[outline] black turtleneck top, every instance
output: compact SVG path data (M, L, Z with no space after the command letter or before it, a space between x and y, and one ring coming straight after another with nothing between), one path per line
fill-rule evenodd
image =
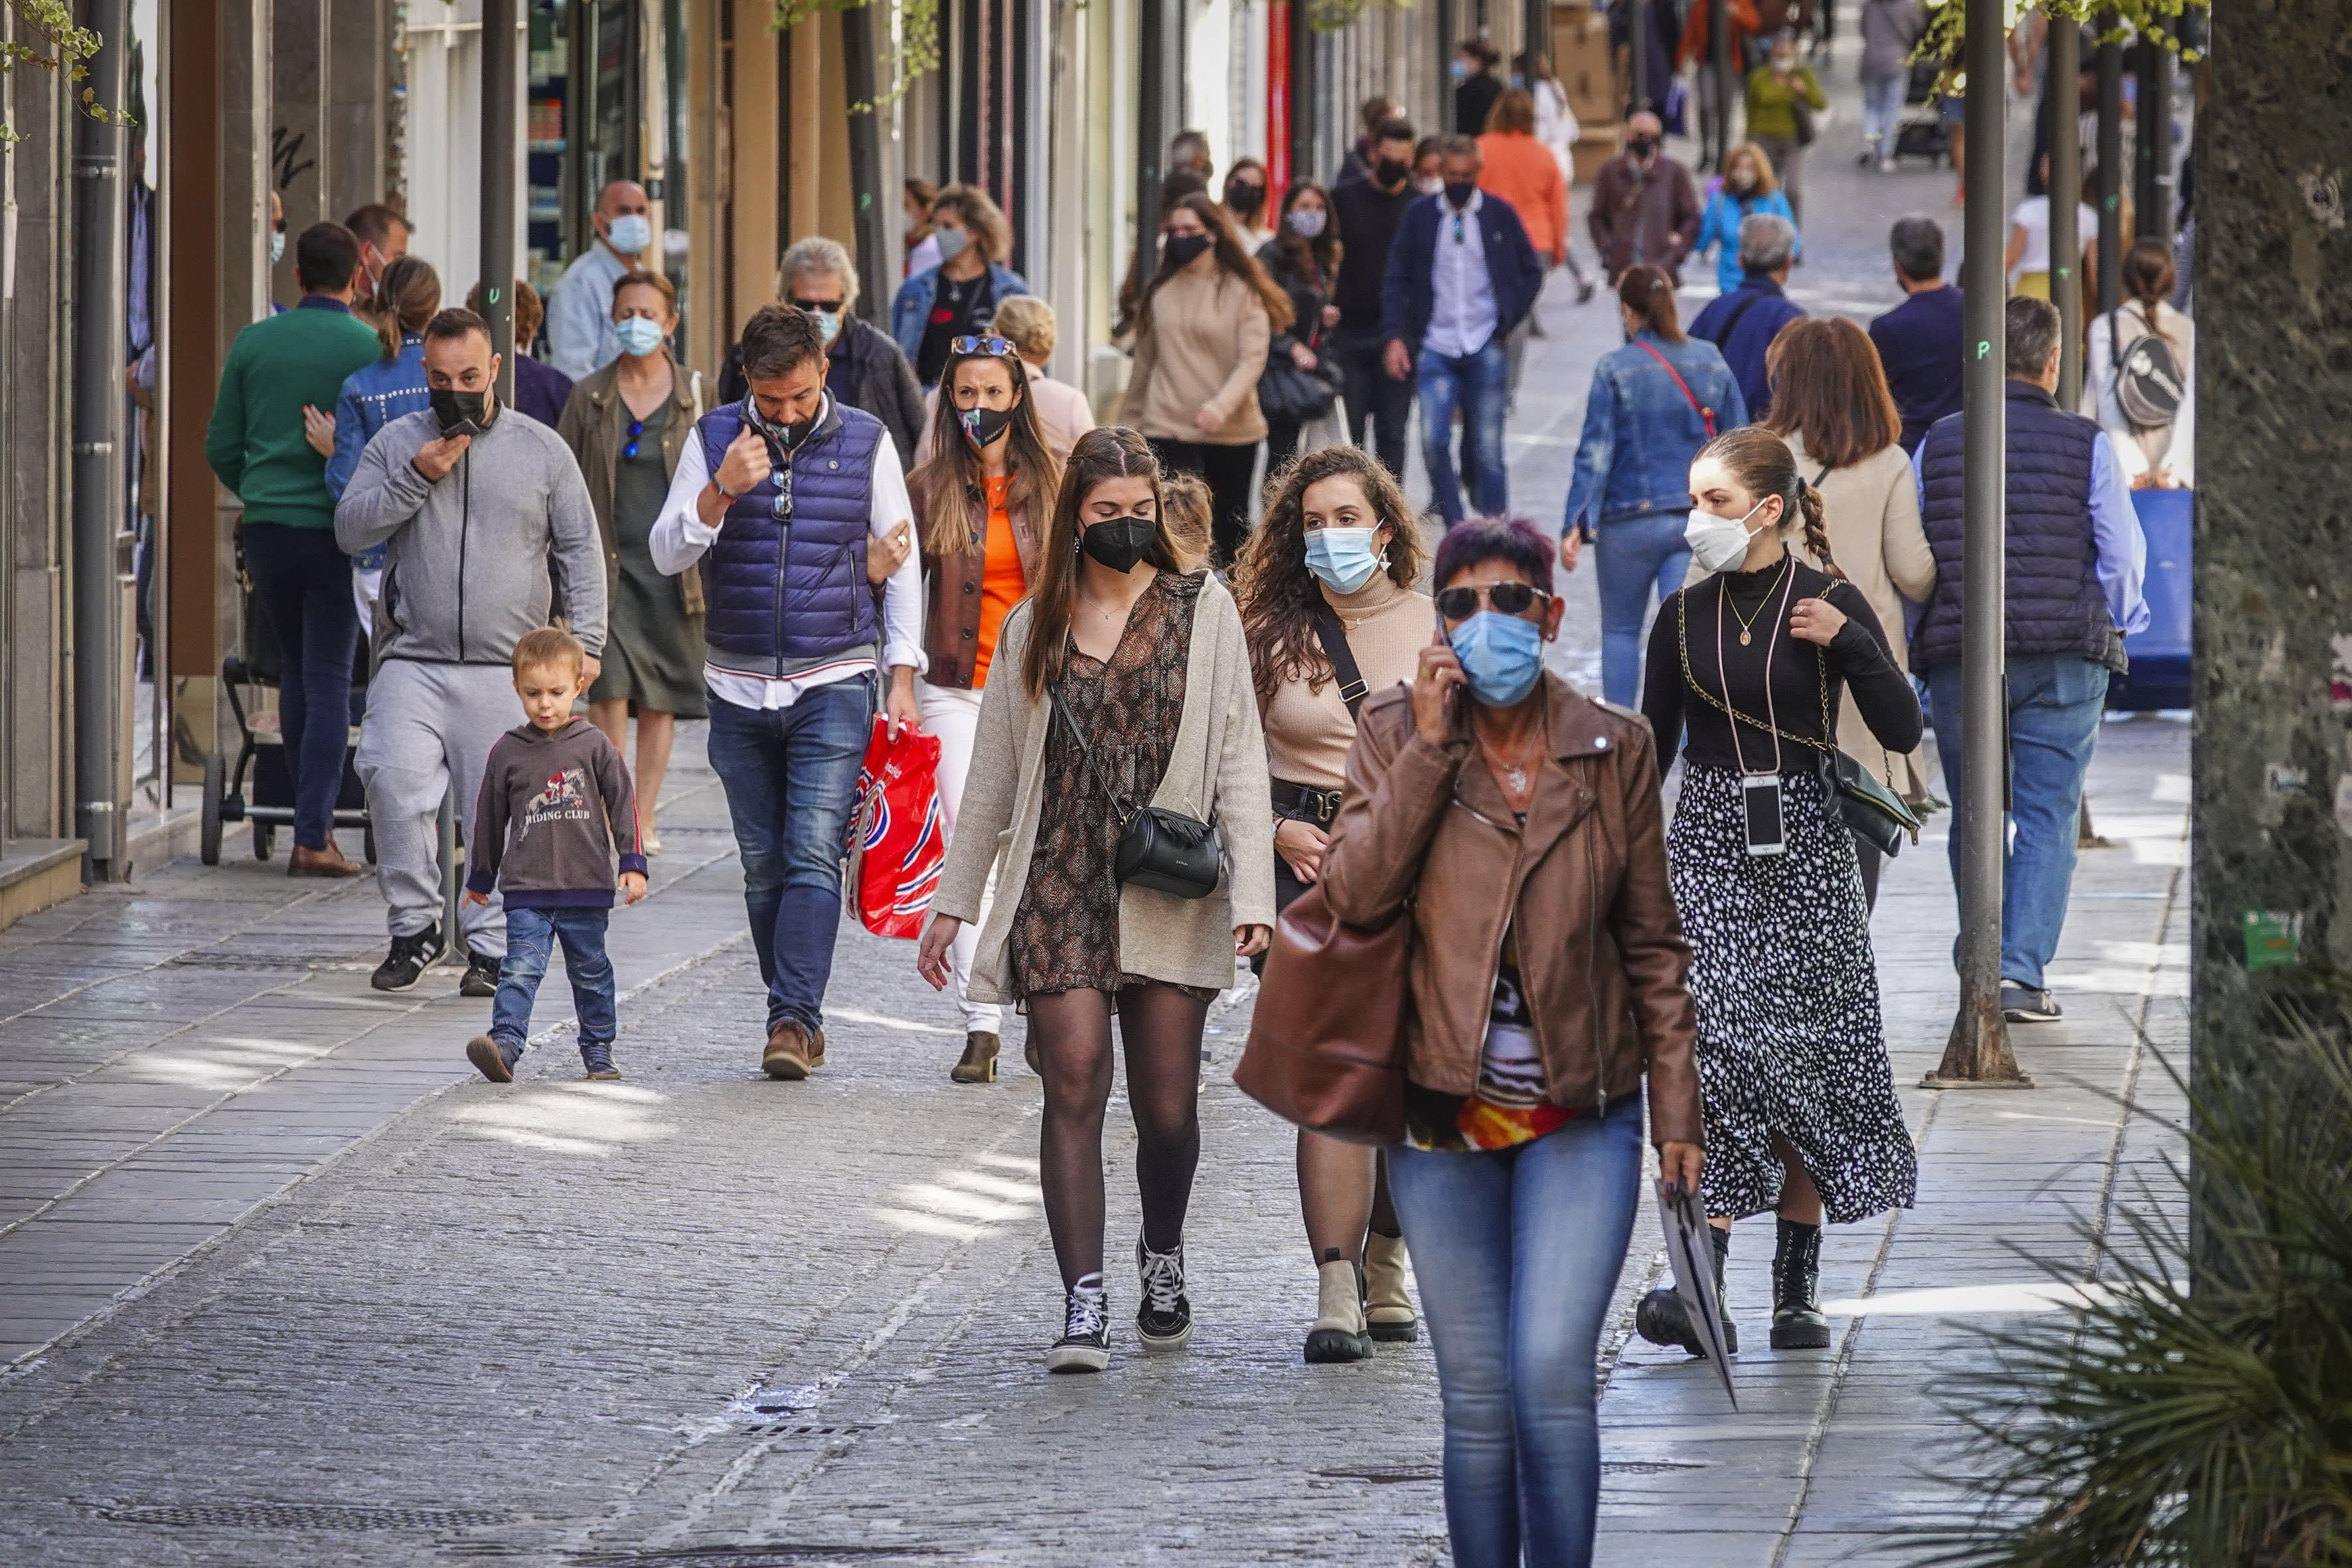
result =
M1842 687L1852 692L1861 716L1875 738L1892 752L1908 752L1921 742L1922 721L1916 692L1891 658L1882 627L1861 591L1790 556L1759 572L1722 574L1669 595L1657 615L1649 645L1642 707L1652 726L1662 774L1680 744L1690 763L1738 769L1760 772L1776 768L1776 738L1767 725L1767 656L1769 651L1770 711L1780 731L1777 768L1784 773L1818 766L1822 752L1802 741L1833 742ZM1845 615L1847 621L1827 647L1792 637L1787 623L1798 601L1821 597ZM1724 707L1728 673L1728 705L1741 715L1738 747ZM1722 658L1718 659L1717 607L1721 605Z

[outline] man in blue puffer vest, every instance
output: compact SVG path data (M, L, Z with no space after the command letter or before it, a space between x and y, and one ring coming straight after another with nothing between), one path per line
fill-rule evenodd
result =
M683 450L648 545L656 566L672 575L700 561L706 588L710 763L724 785L740 849L751 934L769 998L763 1069L777 1079L803 1079L825 1058L822 1013L841 914L839 861L878 696L894 729L919 723L913 679L923 669L920 563L911 552L885 580L879 610L866 574L869 545L890 538L912 517L900 463L881 422L825 393L825 343L816 319L794 307L770 304L751 316L740 341L749 395L704 416Z
M2096 423L2055 406L2061 320L2051 302L2021 296L2006 301L2006 695L2014 833L2007 852L2003 892L2001 1006L2009 1022L2055 1022L2063 1011L2045 985L2044 969L2058 945L2070 894L2082 791L2111 671L2126 669L2121 636L2144 630L2151 616L2143 597L2146 546L2121 469ZM1936 560L1937 577L1912 642L1914 669L1925 669L1948 791L1960 799L1961 747L1964 415L1954 413L1933 424L1916 455L1923 525ZM1950 836L1956 878L1962 835Z

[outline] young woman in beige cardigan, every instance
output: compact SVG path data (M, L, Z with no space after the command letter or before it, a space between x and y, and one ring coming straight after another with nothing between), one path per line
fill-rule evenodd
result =
M1265 948L1274 915L1269 782L1245 640L1234 603L1212 574L1185 574L1160 510L1160 466L1135 430L1104 426L1081 437L1069 457L1029 595L1005 620L990 668L959 820L918 956L919 971L937 988L950 979L950 949L963 923L977 920L992 869L997 882L972 961L968 994L979 1002L1019 1002L1026 1011L1046 1089L1040 1164L1047 1218L1066 1294L1065 1331L1045 1357L1051 1372L1094 1372L1108 1365L1101 1134L1112 1079L1111 1022L1117 1013L1138 1132L1139 1335L1147 1350L1178 1350L1192 1335L1181 1237L1200 1145L1195 1096L1207 1004L1234 980L1234 962ZM1150 805L1215 825L1222 847L1222 880L1211 895L1194 900L1116 881L1112 865L1129 810Z

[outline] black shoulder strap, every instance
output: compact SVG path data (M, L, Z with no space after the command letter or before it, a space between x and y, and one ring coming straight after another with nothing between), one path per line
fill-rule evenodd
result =
M1115 808L1122 823L1133 814L1134 808L1113 790L1097 767L1090 745L1082 728L1055 687L1050 693L1052 708L1066 727L1079 749L1087 773Z
M1719 347L1727 345L1742 318L1763 295L1760 291L1751 291L1748 298L1740 301L1726 319L1720 329L1720 337L1715 340Z
M1339 616L1318 590L1315 623L1318 640L1339 682L1339 694L1353 721L1359 719L1360 707L1369 693Z

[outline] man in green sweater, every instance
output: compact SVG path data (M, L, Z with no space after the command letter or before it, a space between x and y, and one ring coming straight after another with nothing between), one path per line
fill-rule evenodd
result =
M345 376L381 356L377 334L350 313L359 245L346 228L323 222L306 230L296 242L297 274L305 295L295 309L249 324L236 335L223 372L206 438L206 459L221 483L244 501L241 532L246 563L262 613L275 632L282 652L280 731L297 801L289 875L349 877L363 868L344 858L332 837L332 811L343 773L351 685L359 630L349 559L337 546L333 525L336 502L324 483L325 458L306 439L306 411L331 416Z

